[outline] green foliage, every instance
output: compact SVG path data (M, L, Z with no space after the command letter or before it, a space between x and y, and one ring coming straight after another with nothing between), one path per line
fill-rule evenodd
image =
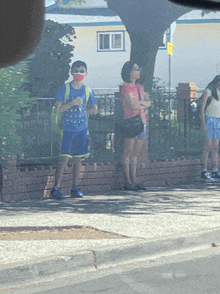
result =
M1 164L5 164L7 161L10 155L20 153L21 151L21 139L16 133L16 120L19 119L19 109L27 106L30 100L28 92L21 90L21 85L25 82L26 76L23 72L23 70L16 67L8 67L6 68L1 68L0 71L0 145L1 147L0 152Z
M162 84L161 85L161 80L157 78L153 79L152 89L150 93L151 100L153 100L153 103L150 108L150 114L152 119L154 119L154 123L157 124L157 121L163 119L165 120L168 115L169 117L170 111L170 105L169 100L173 98L173 94L168 92L166 88L164 83Z
M204 15L205 17L205 15L210 13L211 12L215 12L216 14L216 11L206 10L202 10L201 14L203 18Z
M178 98L174 92L169 93L164 84L163 85L159 79L154 79L153 86L150 96L152 103L149 109L149 150L150 158L154 160L164 160L167 158L177 158L183 156L199 156L203 147L204 138L200 131L201 130L192 129L186 121L186 125L178 120L178 113L179 103Z
M73 39L74 31L72 27L68 25L65 26L49 20L48 19L45 23L40 44L35 51L33 56L28 60L27 67L28 73L27 77L28 81L25 86L25 89L29 91L31 97L54 97L54 96L62 84L68 79L69 75L70 64L72 55L73 47L70 43Z
M57 1L59 5L63 8L70 8L71 6L71 5L75 4L79 4L79 5L83 3L87 3L86 2L85 0L55 0L56 3Z

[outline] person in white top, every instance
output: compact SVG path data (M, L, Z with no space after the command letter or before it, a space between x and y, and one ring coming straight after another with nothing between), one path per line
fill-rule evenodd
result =
M213 81L208 84L202 95L201 116L201 126L206 135L204 149L201 160L203 167L201 174L201 178L205 179L210 180L220 179L220 173L218 170L218 153L220 134L220 75L217 75L213 80ZM208 158L210 151L211 153L213 169L211 175L207 169Z

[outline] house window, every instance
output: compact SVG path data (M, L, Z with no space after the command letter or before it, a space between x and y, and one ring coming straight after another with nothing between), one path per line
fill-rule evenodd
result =
M120 51L124 50L124 32L122 31L116 31L114 32L98 32L97 39L98 37L98 51Z
M167 43L169 30L166 30L163 36L163 41L161 45L161 47L160 45L158 49L160 50L168 48L167 47Z

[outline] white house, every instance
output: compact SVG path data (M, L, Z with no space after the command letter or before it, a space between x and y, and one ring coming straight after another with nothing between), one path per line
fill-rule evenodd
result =
M125 27L119 17L107 7L105 0L89 0L80 5L70 5L63 9L59 7L57 3L47 7L46 18L64 24L68 24L74 27L76 34L76 38L73 42L74 48L73 57L73 61L80 59L87 63L89 75L86 78L85 82L93 88L108 88L117 89L118 85L122 83L120 72L123 65L130 58L130 39ZM220 12L215 13L213 12L202 17L201 10L194 10L179 18L171 27L172 31L173 50L173 54L171 58L171 87L174 88L180 83L195 82L199 88L204 88L216 75L220 73L220 59L219 55L220 49ZM166 40L164 36L164 46L159 48L156 60L154 76L161 79L167 85L169 81L169 58L166 48ZM63 1L68 4L69 0L60 0Z

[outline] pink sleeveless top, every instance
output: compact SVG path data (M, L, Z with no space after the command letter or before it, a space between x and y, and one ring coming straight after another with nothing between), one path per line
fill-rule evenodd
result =
M126 83L124 83L121 89L121 95L123 96L130 92L132 94L133 100L135 100L139 101L139 96L137 86L139 89L141 100L144 100L144 88L142 85L138 84L134 85L136 86L131 86L130 84ZM146 123L146 118L144 109L138 110L140 109L134 109L129 107L128 104L127 100L123 97L124 109L125 118L130 118L139 114L141 116L143 123Z

